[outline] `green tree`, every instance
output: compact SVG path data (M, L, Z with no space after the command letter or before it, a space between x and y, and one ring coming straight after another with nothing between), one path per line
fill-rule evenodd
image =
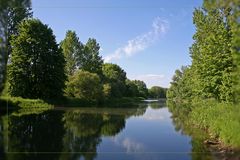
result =
M154 98L166 98L166 93L167 89L165 88L163 88L158 86L154 86L150 88L148 92L149 92L149 97Z
M133 80L133 82L137 87L137 91L138 89L137 95L138 97L142 97L147 98L148 96L148 90L145 83L143 81L137 80Z
M199 95L203 98L214 98L218 100L225 101L232 101L232 81L231 74L233 67L233 57L231 51L231 34L228 23L226 21L222 10L218 9L205 10L201 9L195 9L193 20L196 27L196 32L193 38L194 39L194 43L191 48L190 51L192 59L192 66L198 81L196 88Z
M78 70L74 75L73 75L69 77L69 80L66 85L66 91L65 91L68 96L73 97L84 99L90 101L95 101L100 99L102 94L102 86L101 81L99 77L96 73L91 73L87 71Z
M126 87L125 80L126 82L126 72L119 66L115 64L108 63L104 63L106 64L103 64L102 71L104 79L104 83L108 83L111 87L111 96L114 97L122 97L124 95Z
M77 62L80 69L93 73L96 73L101 76L102 74L102 68L103 60L101 56L99 56L99 51L100 47L96 40L96 39L89 38L87 42L84 46L83 53L78 57Z
M128 79L126 81L126 91L125 95L128 97L136 97L138 94L138 88L136 84L132 81Z
M192 100L194 93L192 86L195 86L193 82L197 80L194 78L193 77L192 68L190 67L182 66L180 71L178 68L175 72L175 75L173 76L170 88L167 91L167 97L168 101L172 102L176 104L181 102L182 103L187 101Z
M11 35L16 35L17 33L17 25L25 18L31 17L32 16L31 9L31 1L29 0L0 0L0 94L3 89L6 78L5 78L8 59L9 56L11 52L11 48L10 41Z
M66 63L65 69L66 73L68 76L73 75L75 71L79 68L77 60L82 53L83 49L83 45L79 40L79 39L74 31L69 31L71 30L67 31L65 38L60 44L61 47L63 51L65 57Z
M11 63L8 70L9 82L10 86L9 91L12 96L20 96L26 98L47 98L58 97L62 95L62 90L65 85L64 85L66 77L64 73L64 66L65 64L64 57L56 42L55 37L52 30L48 26L43 24L40 20L34 19L31 19L22 21L18 28L19 35L12 38L11 44L13 47L12 54Z

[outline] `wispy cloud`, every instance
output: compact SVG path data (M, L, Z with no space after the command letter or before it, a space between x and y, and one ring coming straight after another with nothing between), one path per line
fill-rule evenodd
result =
M155 86L168 87L168 86L165 81L167 80L167 77L165 75L161 74L145 74L141 75L130 76L128 77L132 80L141 80L145 82L148 88L151 88L149 87Z
M114 53L109 55L104 58L105 62L109 62L113 60L121 59L123 57L129 57L147 48L159 39L162 35L166 33L169 28L169 24L168 21L159 17L158 17L156 18L155 18L152 24L152 28L150 31L140 35L128 41L126 45L117 49L116 49Z
M137 152L143 152L144 150L144 146L143 144L132 139L128 137L115 137L112 139L115 144L121 146L126 149L127 154L128 153Z
M146 80L157 80L161 79L165 77L163 74L144 74L146 75L142 75L136 76L137 79Z

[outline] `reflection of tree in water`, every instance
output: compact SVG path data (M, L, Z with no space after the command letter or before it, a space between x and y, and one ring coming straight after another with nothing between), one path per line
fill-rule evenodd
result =
M4 132L3 134L4 131L3 126L4 128L3 122L5 118L6 120L6 116L2 116L2 118L0 114L0 157L3 159L5 159L4 148L4 142L2 141L4 141L3 137L4 138L3 136Z
M166 107L166 105L165 101L161 101L159 102L155 102L147 103L149 104L147 105L153 109L159 109L165 107Z
M84 159L94 159L96 156L97 147L101 141L101 135L107 136L111 136L115 135L121 131L125 126L125 117L122 115L117 115L97 114L93 114L83 113L76 111L69 111L64 114L63 120L65 121L65 125L66 133L63 140L64 146L64 152L75 152L75 154L63 154L61 159L79 159L80 157L84 157ZM86 153L79 153L84 152Z
M45 111L40 110L28 111L21 111L12 113L9 117L5 116L1 119L0 126L1 131L0 134L0 154L1 158L12 160L47 159L55 160L60 159L77 159L81 158L92 160L97 156L97 147L101 142L101 136L112 136L116 135L124 129L127 117L142 115L146 112L146 107L140 107L138 108L133 108L129 109L125 108L107 109L97 109L89 113L88 109L86 113L84 109L65 111ZM25 154L6 154L7 148L6 150L7 138L8 140L8 151L15 152L29 152ZM47 153L41 154L37 152L45 152ZM55 152L57 153L49 153L47 152Z
M181 134L191 136L192 154L191 152L192 160L197 160L206 159L210 160L213 159L213 158L208 147L205 145L203 143L206 138L207 135L201 130L197 128L194 128L194 126L191 126L188 121L188 118L187 107L185 111L183 110L180 111L177 107L175 107L176 108L175 110L171 109L172 115L172 121L175 127L175 129L177 132L181 132Z
M62 139L64 132L63 124L61 120L62 118L62 113L54 111L46 112L42 114L36 114L17 116L10 115L8 118L8 135L5 136L6 137L8 136L8 151L11 152L57 152L61 151L62 147ZM44 155L39 155L30 153L28 154L7 154L7 159L40 159L44 158ZM53 159L58 159L58 155L51 155L51 154L46 157Z

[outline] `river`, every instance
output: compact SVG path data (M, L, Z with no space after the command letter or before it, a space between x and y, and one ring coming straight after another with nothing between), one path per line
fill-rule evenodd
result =
M0 159L12 159L17 160L38 159L65 160L69 159L78 160L82 159L91 160L166 160L217 159L216 153L210 151L203 143L203 134L195 136L192 131L190 135L181 129L181 125L173 120L169 111L164 103L155 102L139 104L137 107L111 108L57 108L53 110L49 110L45 111L41 109L25 110L15 111L6 115L1 115L0 132Z

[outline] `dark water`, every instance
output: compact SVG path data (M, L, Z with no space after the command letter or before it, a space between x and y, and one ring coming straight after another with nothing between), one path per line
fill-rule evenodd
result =
M8 115L2 115L0 123L0 159L18 160L37 159L66 160L70 159L75 160L83 159L90 160L129 160L175 160L208 159L216 159L216 156L207 149L202 143L202 136L187 135L181 128L180 124L172 120L171 114L163 104L160 103L142 104L137 107L121 108L66 108L60 108L53 110L23 110L11 113Z

